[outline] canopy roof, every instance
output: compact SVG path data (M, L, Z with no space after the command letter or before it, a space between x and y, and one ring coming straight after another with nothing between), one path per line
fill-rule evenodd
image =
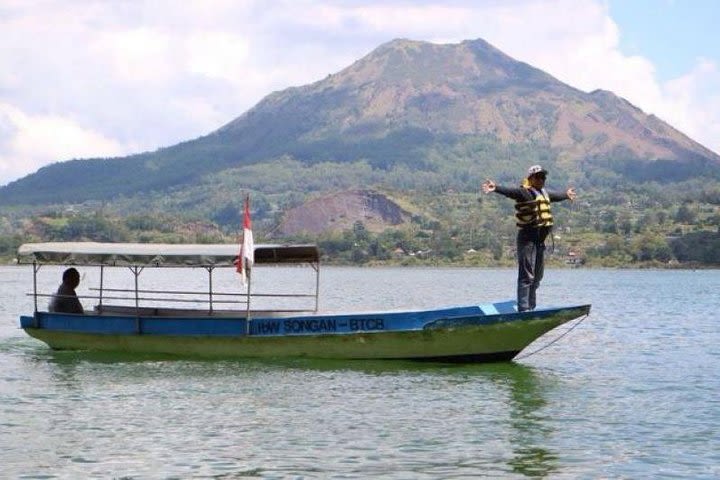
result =
M145 266L233 266L239 252L239 246L235 244L147 244L125 243L69 242L49 242L47 243L30 243L21 245L18 250L18 263L31 263L71 265ZM276 264L315 263L319 261L319 251L316 245L267 245L259 244L254 247L254 264Z

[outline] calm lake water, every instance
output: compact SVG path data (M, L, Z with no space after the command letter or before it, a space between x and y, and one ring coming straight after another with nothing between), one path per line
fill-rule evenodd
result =
M541 304L593 303L592 315L551 347L513 363L454 366L405 362L344 362L301 360L245 361L206 361L53 351L18 329L18 314L32 312L32 268L0 267L0 283L5 294L0 306L0 478L346 478L428 479L453 478L720 478L720 271L551 270L539 292ZM380 268L372 269L324 267L321 273L322 309L397 308L454 305L512 298L515 286L515 271L483 269ZM301 270L256 269L257 288L305 280ZM170 289L174 278L199 276L198 286L204 285L200 270L164 270L162 275L148 278L148 283ZM55 289L61 270L43 267L40 288ZM79 292L82 296L97 278L96 271L81 269L85 276ZM121 268L111 274L130 285L132 276ZM216 284L238 282L229 271L215 279ZM558 335L553 332L529 348L537 349Z

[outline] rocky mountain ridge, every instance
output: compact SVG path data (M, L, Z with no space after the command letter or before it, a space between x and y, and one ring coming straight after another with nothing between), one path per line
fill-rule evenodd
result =
M356 222L362 222L364 228L372 232L378 233L389 227L396 227L410 220L411 214L385 195L378 192L362 190L341 191L320 196L287 211L274 234L278 236L297 235L316 235L326 232L339 232L352 229Z

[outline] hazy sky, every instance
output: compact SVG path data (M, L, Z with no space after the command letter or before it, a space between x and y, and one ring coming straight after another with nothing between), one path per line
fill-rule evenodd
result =
M347 66L381 44L399 37L448 44L481 37L512 57L530 64L585 92L600 88L615 92L648 113L655 114L710 149L720 153L720 3L713 0L455 0L278 1L226 0L0 0L0 186L34 171L46 164L75 158L110 157L152 150L207 134L242 114L271 92L316 81Z

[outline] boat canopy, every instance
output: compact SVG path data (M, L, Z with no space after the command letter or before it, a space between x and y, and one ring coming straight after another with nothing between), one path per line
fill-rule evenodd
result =
M233 266L238 257L239 249L238 244L149 244L127 243L71 242L48 242L46 243L29 243L21 245L18 250L18 263L25 264L33 263L46 264L75 265L133 266L184 266L188 267ZM316 245L309 244L301 245L280 245L258 244L254 246L254 264L286 264L319 263L319 251Z

